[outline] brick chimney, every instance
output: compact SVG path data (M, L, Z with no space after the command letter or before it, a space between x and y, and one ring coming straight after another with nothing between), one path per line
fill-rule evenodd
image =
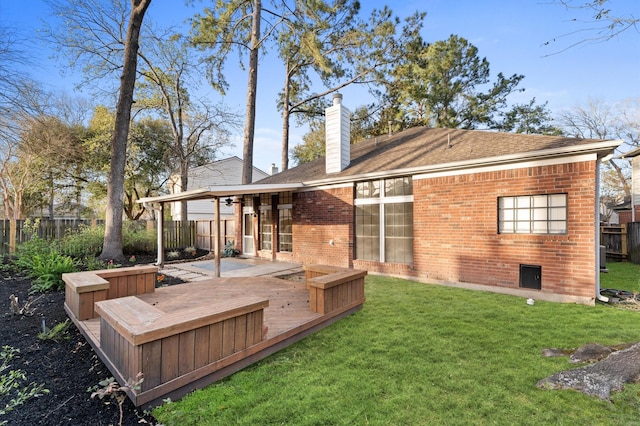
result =
M326 142L326 164L325 166L327 174L342 172L350 164L350 111L342 105L342 94L336 93L333 97L333 105L325 110L326 124L325 122Z

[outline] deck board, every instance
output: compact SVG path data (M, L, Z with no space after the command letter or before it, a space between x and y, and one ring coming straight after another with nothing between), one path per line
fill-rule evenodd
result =
M192 363L200 367L208 356L209 363L220 359L220 368L215 372L193 372L193 382L185 386L184 390L191 390L201 383L203 374L219 379L297 341L309 334L317 331L329 325L345 315L360 309L361 304L355 304L341 311L326 315L311 311L309 303L309 291L303 282L288 281L271 277L255 277L233 278L229 277L193 282L158 288L152 293L135 296L157 309L168 314L222 302L236 297L249 295L261 297L269 300L269 306L264 309L264 325L268 330L264 340L254 347L249 347L243 351L244 355L237 353L230 357L223 359L228 349L218 346L200 349L193 359L186 361L189 365L175 365L175 371L164 367L162 373L163 381L177 377L182 369L188 370ZM178 359L179 352L196 341L213 341L214 335L225 332L222 327L242 327L247 330L246 341L250 341L252 333L258 333L250 319L241 324L222 323L193 332L193 342L172 342L171 338L163 339L162 347L163 357ZM114 375L124 379L122 372L113 370L113 365L100 347L100 319L80 321L72 317L76 324ZM160 400L166 396L180 396L182 392L176 394L164 392L165 385L161 385L139 398L143 405ZM232 349L244 349L246 342L228 342ZM145 354L141 363L150 362Z

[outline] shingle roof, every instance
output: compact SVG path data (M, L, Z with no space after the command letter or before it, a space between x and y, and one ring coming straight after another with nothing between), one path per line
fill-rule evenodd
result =
M323 157L261 180L256 183L265 184L320 181L325 179L346 180L352 177L375 173L391 174L395 171L401 172L410 169L415 171L432 169L436 166L449 164L478 163L483 159L488 160L508 156L518 157L522 161L526 154L544 151L552 152L556 155L567 155L577 152L581 146L585 147L605 141L590 139L580 139L567 137L520 134L472 130L461 130L440 128L415 127L390 136L382 136L369 139L351 146L351 161L348 167L340 173L329 174L325 173L325 158ZM616 145L615 141L604 145L599 151L611 151L610 145Z

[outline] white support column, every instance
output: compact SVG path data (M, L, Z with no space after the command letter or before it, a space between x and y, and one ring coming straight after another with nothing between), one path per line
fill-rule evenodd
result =
M214 218L215 216L214 225L214 248L215 270L215 277L219 278L220 276L220 220L220 200L217 196L214 199Z
M160 208L156 210L158 217L156 218L157 222L157 260L156 265L162 268L164 264L164 207L164 203L160 203Z

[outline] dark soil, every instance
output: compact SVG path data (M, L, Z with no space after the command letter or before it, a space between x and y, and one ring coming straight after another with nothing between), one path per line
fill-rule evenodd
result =
M91 398L91 388L97 387L99 382L112 376L108 370L72 323L62 340L56 341L38 339L44 321L49 328L68 319L64 307L64 291L35 294L31 306L33 313L27 316L11 312L10 295L18 296L20 308L28 298L31 280L22 274L0 269L0 346L10 346L20 351L11 362L9 370L22 370L26 375L26 381L21 383L21 388L31 383L43 385L50 393L29 400L4 415L0 415L0 425L5 421L10 425L117 425L119 421L119 409L116 400ZM123 406L123 425L156 424L154 417L137 410L127 398ZM155 256L139 255L125 266L155 262ZM0 410L4 407L16 393L0 396ZM161 285L179 284L181 280L166 276ZM191 260L204 253L199 253L184 260Z

